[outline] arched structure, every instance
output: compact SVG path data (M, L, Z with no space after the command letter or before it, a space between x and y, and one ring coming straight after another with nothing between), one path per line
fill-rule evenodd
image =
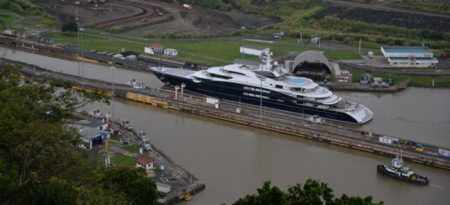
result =
M292 74L307 77L316 80L322 80L328 77L330 77L336 74L332 66L326 57L321 52L317 51L304 51L297 56L294 60L292 67Z

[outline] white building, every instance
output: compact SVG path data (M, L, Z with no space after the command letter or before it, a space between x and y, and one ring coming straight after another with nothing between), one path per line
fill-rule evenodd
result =
M136 165L135 166L140 168L144 168L147 172L148 171L154 168L154 162L153 158L152 158L148 156L140 156L142 157L138 157L136 161Z
M246 55L256 56L261 57L262 54L265 53L270 53L270 48L266 48L258 46L250 45L245 45L240 47L240 53Z
M165 50L164 48L164 55L167 56L176 56L178 55L178 51L175 49L170 48L166 48Z
M398 67L435 67L438 63L437 58L433 57L432 51L426 47L422 46L381 46L381 51L391 66Z
M103 144L105 140L110 138L110 132L105 130L108 128L108 123L100 122L91 122L87 124L68 124L68 126L77 129L81 136L82 143L83 141L82 147L90 149L92 149L94 145L99 145ZM79 123L84 123L84 121L79 121Z

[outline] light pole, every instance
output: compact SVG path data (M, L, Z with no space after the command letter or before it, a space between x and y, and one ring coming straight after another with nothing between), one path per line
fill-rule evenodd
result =
M241 27L242 35L242 45L244 43L245 33L246 27L244 26Z
M79 49L80 51L80 42L79 27L80 27L79 24L79 6L80 2L78 1L75 2L76 6L76 17L75 19L77 27L77 46L79 50L78 49L77 55L80 56ZM80 61L78 61L78 75L81 76L81 68Z
M303 26L301 23L300 37L300 44L302 44L303 30Z
M262 78L260 78L260 117L262 117Z
M80 34L80 37L81 41L79 43L79 48L81 53L81 57L83 57L84 56L82 44L83 40L82 33L84 30L84 28L80 26L78 30L79 30ZM81 74L83 82L85 80L84 77L84 64L85 63L81 62Z
M111 104L112 110L111 118L114 119L114 97L115 93L114 82L114 73L115 67L113 66L109 67L111 68L111 75L112 79L111 84L112 94L111 96L112 100Z
M208 23L207 28L207 32L208 44L209 46L210 40L210 26Z

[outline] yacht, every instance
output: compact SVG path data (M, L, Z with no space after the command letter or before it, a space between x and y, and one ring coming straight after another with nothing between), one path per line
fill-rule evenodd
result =
M318 116L322 118L357 124L361 124L366 123L373 118L373 112L359 103L348 101L334 94L327 88L320 86L309 78L293 76L275 62L271 61L271 54L267 54L262 56L263 63L258 66L254 66L242 64L233 64L217 67L211 67L205 70L196 71L179 68L161 67L150 67L150 70L163 82L174 86L181 85L187 90L213 97L261 106L290 111L313 116Z

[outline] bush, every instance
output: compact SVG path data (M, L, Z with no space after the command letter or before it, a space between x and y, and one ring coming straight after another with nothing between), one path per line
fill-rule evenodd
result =
M221 0L200 0L196 3L199 3L197 4L206 8L215 9L216 9L225 11L230 10L230 5L229 5L225 3Z
M78 30L78 26L76 22L72 21L64 23L63 22L61 29L62 32L77 32Z

